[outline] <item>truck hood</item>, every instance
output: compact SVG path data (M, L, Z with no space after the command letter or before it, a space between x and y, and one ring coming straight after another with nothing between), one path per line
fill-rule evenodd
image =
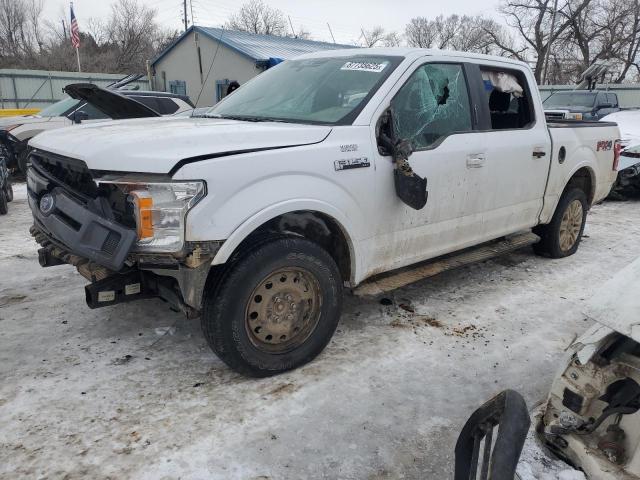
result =
M640 297L637 293L640 289L640 257L616 274L613 278L606 282L590 300L584 313L593 320L631 338L640 343Z
M82 125L44 132L33 138L29 143L31 147L84 161L90 169L112 171L154 173L169 173L182 160L189 162L234 154L318 143L325 139L332 129L328 126L308 125L274 122L249 122L212 118L161 117Z
M87 102L92 105L112 119L116 120L137 118L154 117L160 116L159 113L143 104L114 90L102 88L94 84L83 83L69 84L63 89L69 96L77 100L82 100Z

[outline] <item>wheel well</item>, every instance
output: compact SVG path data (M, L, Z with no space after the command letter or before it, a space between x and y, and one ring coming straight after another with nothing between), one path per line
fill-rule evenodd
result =
M257 228L237 247L236 251L249 248L262 238L271 235L288 235L301 236L317 244L323 248L332 256L338 267L344 281L351 281L351 250L349 244L340 224L333 218L320 212L303 210L287 213L274 218Z
M573 175L569 180L564 190L567 191L571 188L575 188L576 187L582 189L587 197L588 201L588 205L591 206L594 196L594 185L592 172L588 168L584 167L576 171Z

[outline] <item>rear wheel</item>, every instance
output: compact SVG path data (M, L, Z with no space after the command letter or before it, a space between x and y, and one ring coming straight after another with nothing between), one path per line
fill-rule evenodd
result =
M4 215L8 213L8 204L7 199L6 192L4 189L0 189L0 215Z
M588 202L585 192L577 187L564 192L561 197L551 222L549 224L536 227L534 232L541 237L541 241L534 246L534 252L554 258L560 258L572 255L576 252L580 243L584 230L588 208Z
M261 377L277 374L300 366L310 361L323 350L332 337L340 317L342 301L342 282L337 266L329 254L313 242L298 238L282 238L256 245L250 252L235 259L216 287L209 285L205 294L202 321L203 332L211 348L231 368L245 375Z

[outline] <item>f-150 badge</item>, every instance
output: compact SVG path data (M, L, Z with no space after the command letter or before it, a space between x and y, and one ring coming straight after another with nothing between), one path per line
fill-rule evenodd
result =
M355 158L336 160L334 162L334 167L336 171L358 168L370 167L370 163L367 157L358 157L360 158Z

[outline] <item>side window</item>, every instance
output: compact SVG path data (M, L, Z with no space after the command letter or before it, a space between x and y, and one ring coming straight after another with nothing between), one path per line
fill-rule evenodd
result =
M157 99L156 97L146 96L132 96L133 99L141 103L155 111L159 113L160 113L160 109L158 105Z
M490 115L492 130L520 129L526 128L531 125L534 120L534 114L532 108L533 103L526 78L520 71L494 70L488 70L482 69L482 74Z
M608 103L607 95L603 92L599 92L597 96L596 105L598 107L607 103Z
M613 93L608 93L607 96L608 100L607 101L612 107L617 108L618 106L618 102L617 95Z
M472 130L470 103L466 82L462 66L457 64L425 64L417 69L398 92L391 103L394 116L394 124L396 137L412 141L414 149L426 149L448 135Z
M174 94L181 95L186 95L186 81L180 80L173 80L169 81L169 91Z
M176 112L179 108L178 104L170 98L158 97L157 100L159 108L159 113L162 115L172 114Z
M69 115L70 119L75 111L81 111L85 112L88 116L88 120L107 119L111 118L91 104L87 103L83 103L80 107L75 110Z

